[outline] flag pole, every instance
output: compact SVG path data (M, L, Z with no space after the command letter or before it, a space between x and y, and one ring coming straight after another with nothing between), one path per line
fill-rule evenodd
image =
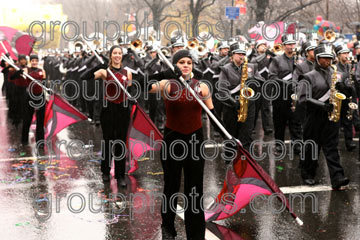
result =
M197 95L194 91L182 77L179 78L182 83L198 102L206 112L212 119L223 132L226 136L228 139L232 139L232 137L229 133L217 119L214 115L203 102ZM272 185L274 184L269 184L268 180L265 177L264 179L263 175L259 172L266 173L254 160L253 162L251 155L246 152L248 151L244 151L247 156L248 161L250 164L262 178L272 190L274 192L279 192L284 195L280 189L276 186L277 188L276 190ZM158 48L156 50L159 56L164 63L170 68L174 71L174 67L170 62ZM286 201L285 203L287 208L292 216L299 225L301 226L303 225L303 221L293 213L288 204L287 198L285 197ZM241 145L240 140L236 139L240 145ZM282 201L281 197L279 199Z
M128 98L134 100L135 104L137 101L137 100L133 98L123 85L110 69L109 66L106 70L112 77L121 89L125 93ZM94 54L100 62L102 64L104 64L104 61L92 47L88 43L84 38L82 38L85 43L90 49Z
M233 137L218 120L214 115L208 108L205 104L188 84L183 78L184 77L180 77L180 80L182 83L198 102L209 116L216 124L218 126L228 139L232 139ZM158 48L156 48L157 53L162 61L173 71L174 71L174 67L170 62L164 55L160 49ZM241 144L240 142L237 143Z

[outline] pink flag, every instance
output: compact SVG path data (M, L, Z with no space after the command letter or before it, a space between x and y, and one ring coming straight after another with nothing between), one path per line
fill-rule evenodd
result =
M51 96L49 101L46 106L45 111L45 117L44 121L45 131L45 139L50 141L52 137L56 136L57 133L68 126L82 120L86 120L88 118L74 107L60 96L56 94Z
M129 156L127 164L127 172L131 173L137 170L138 166L137 160L143 156L147 151L152 150L160 150L161 144L156 144L156 147L154 144L155 141L164 139L162 135L148 116L137 103L132 106L132 108L129 127L128 131L126 144L129 151Z
M223 187L216 200L205 214L206 221L213 221L225 219L232 216L247 205L257 195L270 195L276 193L279 200L283 202L293 217L298 220L296 216L291 210L287 199L277 185L272 179L251 156L242 146L238 145L238 152L236 157L228 167Z

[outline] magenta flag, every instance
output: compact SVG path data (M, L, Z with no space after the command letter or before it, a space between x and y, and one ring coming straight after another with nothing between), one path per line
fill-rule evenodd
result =
M64 99L60 96L56 94L50 96L50 100L47 102L45 110L45 117L44 121L45 131L45 139L48 141L63 129L74 123L87 119L87 117L79 111Z
M138 159L142 157L147 151L152 150L160 150L162 144L155 144L155 142L163 139L162 135L155 125L141 107L136 102L132 107L130 118L130 122L126 142L129 154L129 156L127 159L127 165L126 170L128 173L132 173L138 169Z
M299 222L299 220L290 208L288 200L273 180L251 156L242 146L238 145L238 150L236 158L233 160L232 164L229 164L223 186L215 201L205 213L205 217L206 221L215 221L225 219L230 217L249 204L250 201L258 195L270 195L276 193L279 200L283 202L293 217Z
M6 48L10 55L13 59L17 59L17 55L21 54L28 55L32 52L34 43L35 43L35 39L29 35L29 34L10 27L4 26L0 26L0 40L2 40ZM6 51L0 47L0 48L0 53Z

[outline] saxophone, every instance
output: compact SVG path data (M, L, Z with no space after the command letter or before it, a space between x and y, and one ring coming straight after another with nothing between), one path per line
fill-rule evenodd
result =
M353 118L353 112L357 110L358 109L358 105L356 103L352 102L352 96L350 96L349 99L347 115L346 116L348 120L352 120ZM354 70L355 68L353 62L351 65L350 74L349 72L350 78L351 86L354 86Z
M333 65L334 71L332 75L331 83L330 94L329 103L334 105L333 111L329 113L329 120L334 122L338 122L340 118L341 110L341 106L342 100L346 99L346 96L336 90L335 85L337 81L337 69L335 65Z
M246 86L245 83L248 77L248 61L246 56L243 64L241 76L240 94L239 95L240 108L238 111L238 122L245 122L247 118L248 108L248 101L253 97L255 93L254 90Z

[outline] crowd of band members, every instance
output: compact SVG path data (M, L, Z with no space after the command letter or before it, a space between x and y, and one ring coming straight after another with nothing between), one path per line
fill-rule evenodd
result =
M252 142L255 127L261 112L261 127L266 135L274 134L275 140L285 141L285 128L289 128L291 143L311 137L305 131L312 123L306 123L308 107L300 101L294 102L291 95L299 91L298 83L310 72L316 70L317 58L314 52L316 48L325 43L316 39L310 39L297 48L298 43L292 34L282 36L282 49L280 53L269 46L266 41L262 40L245 44L234 40L220 41L216 47L216 52L207 51L203 55L194 57L194 64L193 73L197 79L206 80L211 86L213 103L217 114L223 122L227 130L236 138L240 140L245 148L249 149ZM42 74L33 75L39 80L45 80L46 84L62 94L69 102L88 115L92 120L91 124L100 125L100 115L103 102L104 86L101 79L90 80L83 77L86 71L98 65L99 61L91 52L77 47L75 53L71 54L67 51L60 52L53 51L42 57L43 71L35 64L31 66L27 63L27 59L39 61L39 56L32 54L28 57L19 55L16 64L22 69L30 72L34 71ZM337 56L333 60L337 67L337 72L342 75L337 84L337 89L348 97L342 104L340 124L344 134L345 146L348 151L353 151L356 147L353 141L353 130L359 131L360 127L358 111L353 111L351 119L347 117L349 111L348 106L349 101L357 102L359 93L360 71L358 60L360 53L360 45L356 41L353 49L348 49L345 43L341 43L332 46L332 50ZM21 141L24 145L28 143L28 131L31 115L34 111L34 107L28 107L29 95L29 80L2 60L2 71L5 80L2 89L8 102L10 120L16 127L24 121ZM129 43L123 43L120 38L119 44L123 50L122 62L126 70L131 72L133 81L143 82L144 77L164 71L168 68L160 59L154 46L149 45L143 48L143 54L139 54ZM248 78L252 84L248 85L258 93L256 100L249 100L247 121L243 122L237 121L241 75L245 56L248 61ZM165 108L163 102L157 94L140 94L138 101L146 110L152 120L160 130L164 130L165 118ZM179 50L187 48L185 41L181 38L173 38L164 50L169 51L167 55L171 63L172 56ZM296 155L301 152L301 144L291 144ZM275 154L281 154L282 149L281 144L276 144L274 150ZM37 130L37 140L43 139L43 131ZM43 110L36 109L39 116L39 123L43 118ZM109 61L106 52L99 52L104 60ZM330 148L337 148L339 135L335 135L337 139ZM349 58L350 51L354 53L354 59ZM214 136L219 137L219 132L214 130ZM278 96L270 100L269 96ZM196 54L192 48L190 52ZM274 83L265 84L270 81Z

